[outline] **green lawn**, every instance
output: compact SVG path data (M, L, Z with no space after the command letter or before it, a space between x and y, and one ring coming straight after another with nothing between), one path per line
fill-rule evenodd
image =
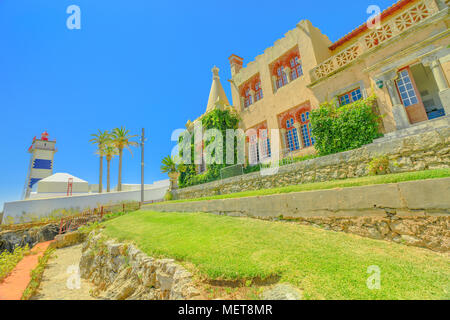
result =
M448 256L423 249L363 238L353 235L333 232L307 226L278 222L269 222L246 218L237 218L199 213L159 213L141 210L107 221L105 231L106 235L121 240L130 240L136 243L140 249L151 256L168 257L192 263L200 274L213 279L249 279L257 277L265 278L274 275L280 276L282 281L290 282L304 290L305 299L450 299L450 260ZM368 290L366 283L368 277L367 268L373 265L379 266L381 270L381 290Z
M177 200L171 202L179 202L198 201L219 199L248 197L269 195L285 193L299 192L317 190L352 187L370 185L393 183L417 180L432 179L450 177L450 169L438 169L434 170L430 170L392 174L376 176L370 176L364 177L313 183L295 185L283 187L268 189L255 190L229 194L218 195L193 199Z

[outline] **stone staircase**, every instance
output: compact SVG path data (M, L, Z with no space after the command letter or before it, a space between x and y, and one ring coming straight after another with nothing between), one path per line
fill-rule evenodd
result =
M388 133L384 135L384 137L375 140L374 143L382 142L386 142L390 140L418 134L434 130L439 128L450 127L450 116L449 115L442 117L411 125L410 127L400 130Z

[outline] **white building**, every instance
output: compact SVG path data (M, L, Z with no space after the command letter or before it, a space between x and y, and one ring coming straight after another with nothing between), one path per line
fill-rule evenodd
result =
M81 195L89 193L89 186L88 182L72 175L67 173L56 173L41 180L37 184L37 192L31 192L29 199L47 198L51 198L72 195Z

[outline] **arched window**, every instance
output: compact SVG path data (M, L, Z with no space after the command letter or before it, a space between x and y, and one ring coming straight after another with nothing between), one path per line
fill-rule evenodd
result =
M255 133L250 136L249 139L249 164L253 166L259 163L259 157L258 138L256 131Z
M297 130L294 126L294 118L289 118L286 122L286 138L288 147L290 151L295 151L300 149Z
M302 67L301 62L298 56L294 58L293 57L290 61L291 73L291 80L294 80L298 78L303 75L303 71Z
M271 157L271 151L270 140L268 136L268 130L266 129L262 129L264 130L260 130L260 145L259 149L260 151L260 157L262 161Z
M258 81L255 85L255 102L256 102L262 99L263 97L263 92L261 87L261 83L259 82Z
M278 89L282 87L288 83L287 79L286 74L284 71L284 67L282 66L281 66L277 68L277 89Z
M311 134L311 126L309 118L310 114L309 111L307 111L300 114L301 127L302 135L302 139L304 147L309 147L315 144L315 141Z
M245 91L245 104L244 104L246 108L250 106L251 104L252 106L253 101L252 97L250 93L250 88L247 88Z

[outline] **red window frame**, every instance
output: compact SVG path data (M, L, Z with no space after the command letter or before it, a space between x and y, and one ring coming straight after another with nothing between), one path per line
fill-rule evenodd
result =
M247 88L245 91L245 95L244 100L245 98L244 104L245 108L247 108L251 105L253 104L253 99L250 93L250 88Z
M258 80L255 84L255 89L254 87L255 93L255 100L254 98L255 102L256 102L262 99L263 98L263 94L261 86L261 82L259 81Z
M301 61L299 56L295 56L290 59L291 76L291 80L293 80L297 79L302 76L303 76L303 69ZM295 74L295 78L294 76Z

